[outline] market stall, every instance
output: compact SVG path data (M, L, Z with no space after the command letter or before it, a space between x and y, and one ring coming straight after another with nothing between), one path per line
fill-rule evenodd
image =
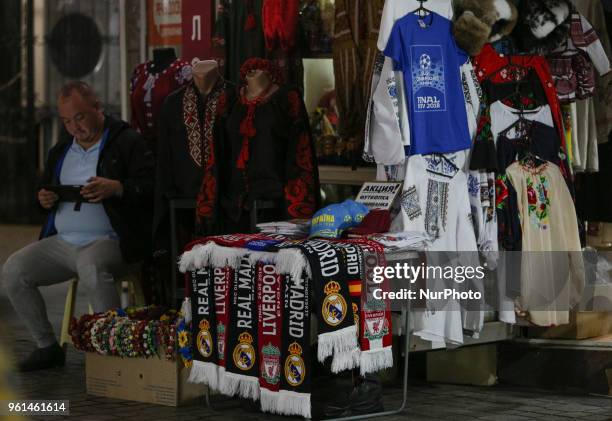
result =
M369 418L403 411L406 403L409 353L495 343L515 338L528 325L545 337L555 327L575 323L592 275L601 277L586 264L583 250L597 233L592 226L612 219L597 190L610 187L607 141L611 127L609 39L600 2L559 0L543 2L533 0L484 2L439 0L333 1L218 1L211 47L203 57L178 58L173 49L155 49L152 58L134 69L131 93L133 123L157 151L156 199L154 208L156 248L170 263L158 288L172 305L184 304L170 325L156 318L139 321L115 313L83 319L74 325L74 344L85 350L123 357L178 356L188 369L190 385L207 385L209 392L251 400L264 412L312 418L311 386L314 363L327 364L333 374L351 371L355 380L395 366L403 369L403 403L397 411L374 410L350 415ZM373 290L397 293L403 280L407 296L418 291L419 299L378 298ZM388 271L398 265L424 269L411 280ZM428 268L452 268L450 279L442 273L426 276ZM448 290L453 294L439 301L429 294ZM483 276L459 280L469 271ZM123 344L127 334L135 344Z

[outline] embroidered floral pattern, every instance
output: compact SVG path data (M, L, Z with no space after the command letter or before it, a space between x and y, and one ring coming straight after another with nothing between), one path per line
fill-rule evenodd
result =
M549 222L550 199L549 194L549 181L544 175L535 175L535 181L529 175L526 180L527 184L527 190L528 210L530 221L535 227L542 229L547 229Z
M413 220L418 217L422 214L417 191L416 187L417 186L413 185L403 192L402 191L401 200L401 204L404 211L407 215L410 220Z
M495 183L495 199L496 197L495 204L497 209L502 210L506 207L506 199L508 198L509 194L508 186L507 181L507 174L501 174L497 176Z

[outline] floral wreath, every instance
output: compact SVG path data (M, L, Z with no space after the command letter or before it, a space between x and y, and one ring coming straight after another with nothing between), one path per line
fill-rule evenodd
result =
M283 83L283 77L280 70L276 64L269 60L256 57L253 58L250 58L245 61L240 68L240 78L243 83L247 82L246 81L246 77L249 72L253 70L261 70L267 72L270 76L273 83L278 85Z

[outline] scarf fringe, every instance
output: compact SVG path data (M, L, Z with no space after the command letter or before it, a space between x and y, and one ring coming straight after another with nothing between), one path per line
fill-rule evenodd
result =
M182 273L186 273L187 271L194 270L195 266L195 256L199 249L203 247L203 245L195 245L192 249L183 253L179 258L178 263L179 271Z
M225 369L225 367L219 366L218 369L219 382L218 383L218 391L222 394L228 396L233 396L237 394L239 386L239 380L235 378L229 378Z
M335 354L332 361L331 368L332 373L339 373L343 371L350 370L360 366L360 359L361 349L357 347L347 353Z
M218 390L218 369L217 365L211 363L194 360L191 369L187 382L192 383L205 384L214 390Z
M360 360L360 374L363 375L379 371L393 366L393 355L391 346L378 349L365 351L361 351Z
M312 278L311 274L311 270L306 258L300 250L295 248L290 248L288 249L282 249L277 253L276 261L277 269L279 274L287 274L296 279L301 278L305 269L309 278Z
M192 317L191 301L190 297L185 297L182 303L180 312L182 313L184 319L185 325L189 325L191 323Z
M278 253L268 252L255 251L251 251L249 255L249 259L250 263L254 266L260 263L266 263L276 265L277 261Z
M209 264L211 254L215 246L213 242L207 242L209 243L195 245L192 249L182 254L179 259L178 265L181 273L185 273L192 270L196 270L205 267Z
M350 353L358 346L356 324L350 326L343 329L324 333L318 335L318 349L317 354L319 362L323 363L327 357L334 355L334 356L345 353ZM344 356L343 356L337 358L349 358Z
M238 395L243 398L255 400L259 400L260 392L259 377L254 377L246 376L229 372L226 372L224 377L228 384L228 388L235 391L232 395Z
M284 415L295 415L310 419L311 417L311 395L306 393L300 393L284 390L279 391L280 396L278 409L278 413Z
M261 388L260 395L260 399L261 411L271 413L282 414L280 411L280 405L282 397L279 391L271 391L265 388Z
M228 266L236 270L239 267L242 256L246 254L247 250L240 248L233 248L229 247L221 246L214 244L212 250L209 263L215 267L224 267Z

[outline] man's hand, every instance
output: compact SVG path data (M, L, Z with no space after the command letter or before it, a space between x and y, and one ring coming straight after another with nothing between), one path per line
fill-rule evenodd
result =
M57 194L51 191L44 189L38 190L38 199L41 206L45 209L51 209L55 205L59 198Z
M93 177L88 180L88 184L81 189L81 195L90 202L95 203L101 202L103 200L115 196L121 197L123 193L123 186L119 181L101 177Z

